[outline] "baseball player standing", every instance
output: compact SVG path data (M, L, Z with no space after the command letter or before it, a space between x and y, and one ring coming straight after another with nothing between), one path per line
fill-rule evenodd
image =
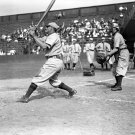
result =
M89 38L91 39L87 39L86 41L85 48L84 46L83 52L86 53L88 64L89 62L90 66L91 71L94 71L94 64L95 50L95 43L93 42L93 38Z
M63 60L65 67L65 69L68 69L68 64L70 60L69 55L69 46L67 42L65 40L63 43L63 48L62 46L63 52Z
M96 55L104 54L102 55L106 56L106 52L105 45L102 41L102 40L101 38L96 46ZM101 63L102 71L104 68L104 63Z
M73 39L72 48L72 61L73 65L72 66L72 70L75 70L76 66L77 62L78 64L80 53L81 55L81 47L77 41L77 39Z
M67 66L67 70L71 70L70 64L72 63L72 53L73 47L72 42L69 42L68 47L68 57Z
M26 93L23 97L18 100L20 102L27 103L29 100L30 95L37 89L35 88L42 86L48 79L49 81L49 82L53 87L62 89L68 91L69 93L68 97L72 97L75 93L76 95L76 90L74 90L70 87L65 84L59 80L58 81L58 76L63 68L64 64L63 65L63 61L61 58L62 51L62 47L61 43L60 36L56 33L59 27L55 22L52 22L48 24L45 30L47 31L45 32L49 34L48 35L47 37L42 39L38 38L35 34L35 30L31 29L30 31L30 35L33 37L37 44L46 50L45 56L47 60L40 70L40 72L34 77L33 78L31 83Z
M106 41L105 37L103 37L102 40L103 46L104 44L105 52L106 54L105 55L110 52L111 51L111 47L109 43L107 42ZM113 62L112 59L114 58L110 58L109 61L104 64L105 67L106 65L106 71L108 68L108 63L110 66L111 69L112 67Z
M110 58L113 54L115 58L115 61L113 65L112 71L114 76L115 76L116 81L115 86L114 84L111 88L112 91L117 91L122 90L122 87L121 86L123 77L125 76L128 68L129 60L129 52L127 48L127 44L126 46L125 41L123 37L120 33L119 31L120 29L118 24L116 23L114 23L113 26L113 39L114 41L113 48L110 53L107 54L107 58L109 56Z

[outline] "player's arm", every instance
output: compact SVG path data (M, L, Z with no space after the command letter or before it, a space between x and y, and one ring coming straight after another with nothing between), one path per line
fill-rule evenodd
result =
M118 53L119 48L115 47L117 48L115 48L110 52L106 55L108 56L111 56L115 54L117 51Z
M48 44L45 43L45 40L41 40L41 38L40 38L35 34L35 30L31 29L29 32L29 33L34 39L37 44L43 48L47 48Z
M115 53L119 51L119 48L120 40L119 36L118 36L114 38L114 46L113 50L110 50L112 51L108 53L107 56L111 56L115 54Z
M33 37L37 44L43 48L47 48L48 46L48 44L47 44L39 38L37 36L33 36Z

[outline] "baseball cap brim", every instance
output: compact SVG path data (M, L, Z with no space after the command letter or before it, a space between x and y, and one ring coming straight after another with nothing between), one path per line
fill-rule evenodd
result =
M52 27L56 29L60 28L59 27L55 22L52 22L48 24L47 27L51 26Z

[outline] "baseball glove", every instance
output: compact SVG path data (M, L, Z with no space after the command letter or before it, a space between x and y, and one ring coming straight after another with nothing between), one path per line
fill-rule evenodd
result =
M103 64L106 60L106 55L103 53L97 53L96 57L96 61L100 64Z
M83 68L83 76L94 76L95 74L94 70L92 70L87 68Z

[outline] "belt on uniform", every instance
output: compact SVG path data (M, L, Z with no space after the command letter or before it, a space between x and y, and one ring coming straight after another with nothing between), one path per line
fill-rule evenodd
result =
M52 58L62 59L61 58L61 56L59 55L55 55L51 56L45 56L47 59Z
M95 51L91 49L87 50L85 51Z
M100 51L104 52L106 50L97 50Z
M120 48L120 50L123 50L128 48L126 47L124 48Z

